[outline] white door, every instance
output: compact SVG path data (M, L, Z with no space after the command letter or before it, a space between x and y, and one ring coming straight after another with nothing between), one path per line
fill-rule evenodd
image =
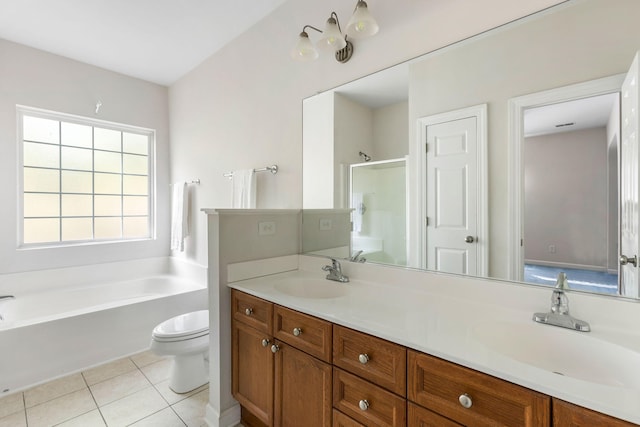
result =
M640 74L638 53L636 55L622 86L621 109L621 165L620 169L621 177L620 189L621 205L621 216L620 220L621 236L620 244L621 252L621 294L630 297L640 297L640 291L637 261L640 255L639 220L638 206L640 199L639 164L640 160L638 146L639 114L638 108L639 92L638 78Z
M477 117L466 118L428 125L426 129L426 141L427 145L426 160L427 171L426 178L426 208L427 214L426 243L427 269L453 273L478 275L477 259L478 243L477 218Z

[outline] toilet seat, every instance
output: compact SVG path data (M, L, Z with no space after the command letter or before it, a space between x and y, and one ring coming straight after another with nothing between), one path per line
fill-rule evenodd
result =
M208 310L202 310L180 315L167 320L156 326L153 331L152 336L153 340L161 342L165 342L180 341L198 338L209 334L209 314Z

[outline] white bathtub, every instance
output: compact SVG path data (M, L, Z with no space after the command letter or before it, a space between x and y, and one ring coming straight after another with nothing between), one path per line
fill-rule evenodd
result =
M139 263L134 262L123 265L101 265L88 270L101 279L90 281L84 276L88 268L52 270L48 274L39 272L25 279L24 274L0 278L0 295L16 295L15 300L0 300L0 313L4 318L0 323L0 397L64 375L147 349L152 329L159 323L178 314L207 308L206 268L198 267L204 271L181 275L162 261L154 260L151 268L148 262L138 269ZM114 271L119 271L121 276L134 270L147 276L116 281ZM46 284L37 284L34 278L47 277ZM19 286L13 285L15 291L8 292L12 288L10 279L18 279ZM60 283L70 283L66 287Z

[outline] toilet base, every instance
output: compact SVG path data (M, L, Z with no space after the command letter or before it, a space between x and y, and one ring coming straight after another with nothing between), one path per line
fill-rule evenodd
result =
M205 352L195 354L174 356L170 368L169 387L176 393L180 394L189 392L208 383L208 365L205 359Z

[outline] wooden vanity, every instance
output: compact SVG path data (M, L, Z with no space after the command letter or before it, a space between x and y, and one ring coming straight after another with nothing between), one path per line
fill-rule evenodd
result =
M299 312L233 289L232 294L232 393L242 408L242 424L247 427L279 426L294 427L334 426L347 427L376 426L442 427L465 426L553 426L557 427L582 426L630 426L634 424L592 411L503 380L400 345Z

